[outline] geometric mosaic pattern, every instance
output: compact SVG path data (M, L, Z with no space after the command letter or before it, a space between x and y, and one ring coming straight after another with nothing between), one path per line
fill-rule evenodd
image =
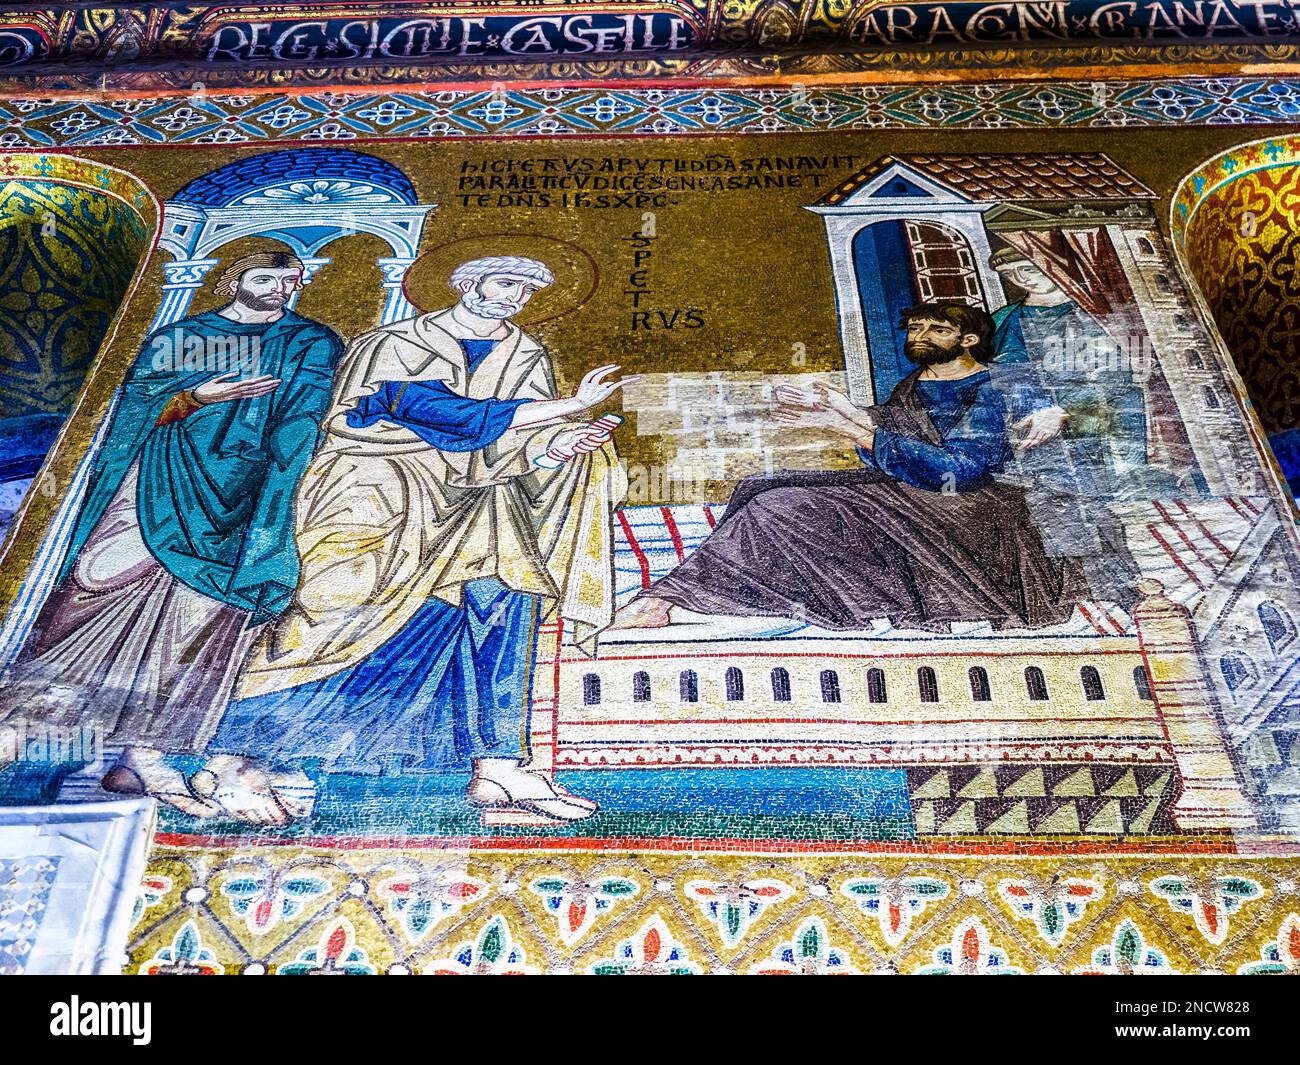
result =
M1278 136L1234 147L1205 162L1180 185L1173 203L1172 229L1243 376L1252 403L1269 433L1280 433L1300 427L1300 394L1293 369L1297 335L1296 297L1300 289L1293 267L1297 252L1296 217L1296 189L1300 179L1300 136Z
M0 858L0 975L13 975L23 972L47 906L49 895L53 887L60 858L33 855L16 858Z
M1174 831L1168 816L1176 785L1173 767L1168 765L1045 765L957 766L908 770L909 791L918 832L929 834L989 833L994 834L1080 835L1164 834Z
M643 853L629 859L578 851L459 854L434 850L313 850L263 847L255 859L220 850L159 849L146 877L127 971L145 973L347 974L646 973L650 974L979 973L1300 973L1300 859L1222 854L1161 858L1159 841L1145 840L1139 853L1072 842L1061 854L1010 840L1000 854L896 853L777 856Z
M457 89L397 92L199 93L152 98L8 99L0 101L0 148L350 140L365 137L441 138L450 136L581 135L608 133L653 135L710 132L788 132L805 130L1042 127L1074 128L1283 123L1300 115L1300 85L1277 77L1096 82L741 88L605 88Z

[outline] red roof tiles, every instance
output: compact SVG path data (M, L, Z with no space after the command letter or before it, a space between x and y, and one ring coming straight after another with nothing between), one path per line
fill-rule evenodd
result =
M1023 202L1043 202L1154 199L1155 194L1101 153L1049 154L1018 153L997 155L913 154L883 157L844 182L818 202L828 207L842 202L863 184L898 162L974 201Z

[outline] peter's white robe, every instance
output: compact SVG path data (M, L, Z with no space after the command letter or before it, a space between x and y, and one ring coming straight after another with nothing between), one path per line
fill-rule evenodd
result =
M243 699L323 679L360 663L396 633L431 596L459 606L466 581L493 576L510 588L542 597L547 611L570 622L577 646L593 654L597 634L611 622L613 612L612 510L626 492L626 479L610 444L548 471L531 464L571 422L511 429L482 451L439 452L409 429L384 421L360 429L349 425L345 413L388 381L438 381L470 399L558 399L549 358L536 340L507 322L508 335L470 373L448 309L376 329L354 340L341 359L323 440L297 492L295 525L302 572L292 606L258 643L240 681L236 696Z

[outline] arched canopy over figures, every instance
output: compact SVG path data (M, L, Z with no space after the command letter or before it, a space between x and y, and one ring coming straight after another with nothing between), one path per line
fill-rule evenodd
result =
M914 365L906 356L897 322L901 308L932 298L981 305L999 322L999 355L1023 318L1019 309L1004 313L1008 296L986 252L993 241L1014 245L1066 297L1054 306L1095 327L1094 341L1122 368L1112 378L1132 377L1120 408L1126 430L1111 438L1146 450L1144 460L1124 470L1176 471L1186 490L1222 495L1239 489L1235 459L1226 452L1230 411L1216 399L1224 386L1214 370L1186 370L1169 376L1161 366L1198 334L1193 317L1173 308L1183 299L1173 263L1163 252L1152 215L1155 192L1102 153L1008 153L983 155L911 154L883 157L854 174L806 209L821 215L825 224L849 395L857 406L883 402ZM1141 374L1122 369L1135 359Z
M379 158L351 150L313 147L263 153L242 158L190 182L165 204L160 243L175 259L165 267L164 299L153 326L160 327L184 316L194 293L216 261L213 253L233 241L252 236L268 237L286 245L304 261L308 276L329 261L318 254L337 239L358 233L373 234L388 244L393 256L378 260L387 293L380 324L401 320L415 313L401 291L406 272L416 257L425 221L434 204L419 204L414 186L399 169Z

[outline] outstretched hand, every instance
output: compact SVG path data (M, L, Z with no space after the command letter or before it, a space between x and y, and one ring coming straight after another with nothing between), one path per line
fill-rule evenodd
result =
M787 427L824 429L853 438L874 430L874 424L866 413L855 406L848 396L819 382L806 389L788 385L774 387L772 394L773 403L772 414L775 421Z
M278 387L281 381L268 374L244 380L237 380L239 372L229 372L212 378L192 390L192 394L197 402L204 405L215 403L254 398L270 393Z
M582 379L573 397L581 409L588 408L597 405L610 397L620 387L638 380L636 375L611 380L611 376L621 368L618 364L608 364L589 371Z
M847 417L859 412L847 395L821 382L815 382L807 389L789 385L777 385L772 392L772 399L778 409L834 411Z
M1022 450L1028 450L1042 445L1059 435L1068 416L1064 410L1058 406L1054 406L1037 410L1014 424L1011 429L1018 432L1024 429L1024 435L1015 441L1015 448Z
M772 399L774 404L777 409L785 408L795 410L812 410L820 408L821 404L820 397L811 389L800 388L796 386L783 384L773 388Z

